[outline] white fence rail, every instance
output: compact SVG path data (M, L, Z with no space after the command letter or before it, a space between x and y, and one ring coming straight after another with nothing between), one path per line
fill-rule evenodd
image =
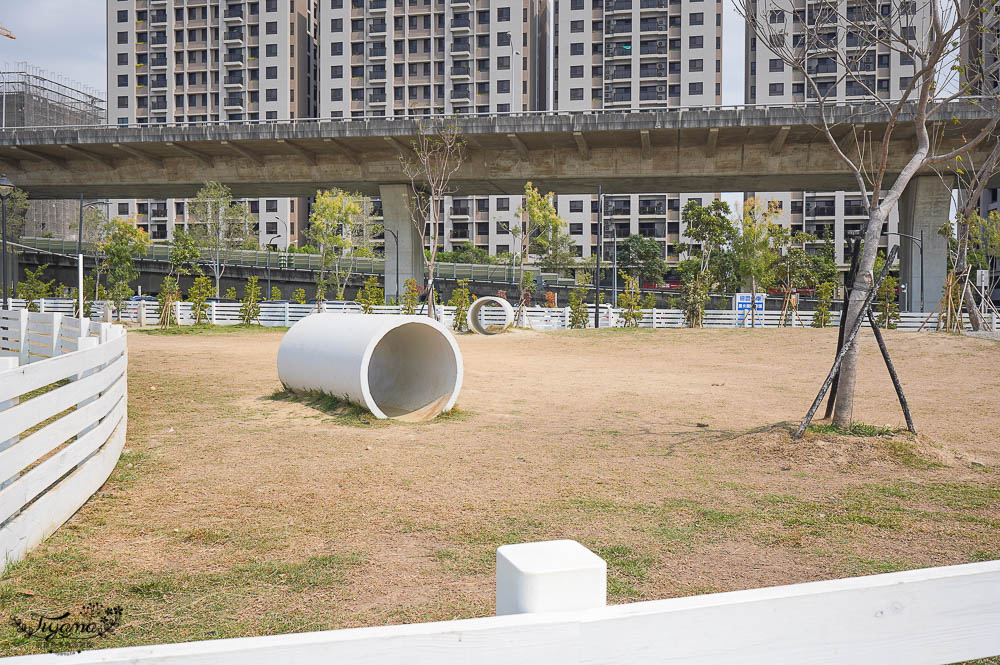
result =
M568 611L544 612L429 623L135 647L13 658L8 665L110 665L179 665L199 663L218 665L259 665L345 663L360 665L649 665L667 663L691 665L777 665L821 664L882 665L941 665L1000 654L1000 562L995 561L862 577ZM562 584L536 586L535 593L574 593Z
M126 424L127 340L122 327L72 318L59 313L0 309L0 571L53 533L105 482L117 462L125 440Z

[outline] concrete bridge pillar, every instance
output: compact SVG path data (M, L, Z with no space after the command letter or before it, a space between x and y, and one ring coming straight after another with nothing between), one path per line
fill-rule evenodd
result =
M903 236L889 235L890 244L898 238L900 249L900 283L906 285L907 293L901 300L901 308L906 311L933 311L941 300L947 272L948 242L936 230L950 218L951 204L951 192L939 176L933 175L912 177L901 199L899 209L899 231ZM920 251L917 243L907 236L912 236L918 239L923 238L923 272L921 272ZM923 288L924 304L921 310L921 287Z
M418 285L422 285L424 272L423 257L423 245L420 235L412 222L408 205L411 195L410 185L400 184L380 185L379 189L386 232L385 237L385 300L389 303L394 297L398 302L400 294L405 290L405 281L411 278L415 279ZM398 243L394 241L394 236L390 231L395 232ZM398 252L398 274L397 271L397 250Z

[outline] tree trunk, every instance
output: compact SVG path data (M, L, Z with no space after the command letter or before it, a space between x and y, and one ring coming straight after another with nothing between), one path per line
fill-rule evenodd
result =
M858 317L863 316L863 305L872 286L872 275L878 247L878 241L884 221L878 207L874 207L871 212L864 241L864 247L849 299L846 315L846 330L851 331ZM840 368L837 391L837 397L833 419L833 425L845 429L851 428L853 414L854 390L857 375L860 334L849 346Z

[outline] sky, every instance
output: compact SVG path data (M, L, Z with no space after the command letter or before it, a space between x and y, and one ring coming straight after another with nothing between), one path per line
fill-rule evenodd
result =
M95 88L103 94L106 90L106 0L0 0L0 24L15 34L16 40L0 38L0 63L6 72L12 70L16 62L25 62L47 70L50 74Z

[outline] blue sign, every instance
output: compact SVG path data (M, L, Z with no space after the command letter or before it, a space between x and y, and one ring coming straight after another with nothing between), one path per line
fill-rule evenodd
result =
M764 327L765 293L756 294L755 305L751 313L751 293L738 293L735 298L737 321L737 327Z

